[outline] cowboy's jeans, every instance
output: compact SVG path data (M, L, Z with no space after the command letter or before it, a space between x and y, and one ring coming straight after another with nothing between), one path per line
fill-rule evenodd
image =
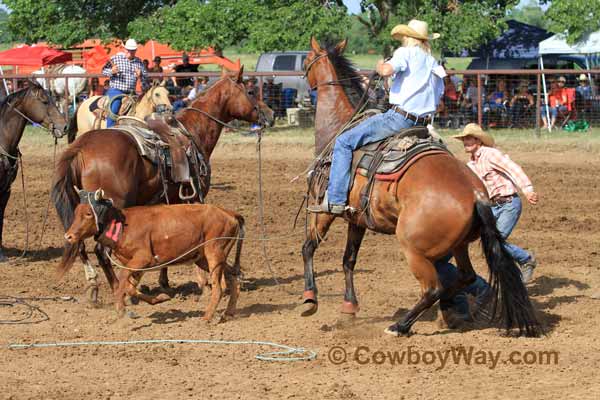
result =
M343 205L347 203L350 179L350 171L352 159L352 152L358 148L366 144L382 140L398 132L399 130L415 126L415 122L406 118L402 115L391 109L386 112L369 118L353 128L345 132L338 137L334 145L332 162L328 187L328 200L330 204Z
M110 109L113 114L118 115L121 105L122 97L119 96L126 93L118 89L113 88L109 88L106 94L108 97L110 104ZM117 122L108 116L107 115L106 123L107 129L115 125ZM118 96L113 102L113 98L117 97Z
M514 196L512 201L499 205L492 206L492 211L496 220L497 228L503 239L507 239L516 225L520 217L522 209L522 204L519 196ZM531 259L531 256L528 252L517 246L506 242L504 247L515 260L518 264L522 265Z
M457 292L451 297L447 295L443 295L440 299L440 310L453 309L454 312L462 316L469 316L469 306L466 295L469 294L475 297L475 301L478 306L482 305L486 299L487 294L490 287L486 281L481 276L477 275L475 282ZM434 263L441 285L445 288L450 287L458 278L458 269L448 261L453 257L449 255Z

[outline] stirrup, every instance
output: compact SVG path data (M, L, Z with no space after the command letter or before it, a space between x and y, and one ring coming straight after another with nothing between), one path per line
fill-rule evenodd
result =
M192 178L190 178L189 182L191 186L192 190L192 194L188 196L187 196L183 194L183 183L180 184L179 191L179 197L182 201L186 201L191 200L196 197L197 193L194 183Z
M326 193L321 204L308 205L307 210L312 213L327 213L335 215L343 215L347 208L347 206L343 204L329 204L327 193Z

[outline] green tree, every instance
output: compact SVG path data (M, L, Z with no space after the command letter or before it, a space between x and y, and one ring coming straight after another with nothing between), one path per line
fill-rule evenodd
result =
M350 20L346 13L346 7L335 2L316 0L295 1L285 0L214 0L203 2L192 0L180 0L175 5L163 7L151 16L139 18L129 24L131 34L143 40L153 38L170 43L174 48L189 49L211 46L217 48L239 46L252 51L263 51L307 48L311 34L318 37L329 36L341 36L349 26Z
M10 34L8 30L8 14L4 9L0 9L0 43L6 43L10 41L11 39Z
M598 31L600 28L600 1L596 0L591 1L581 0L556 0L551 2L546 14L549 21L549 29L557 33L567 32L567 41L572 44L583 37L587 33Z
M172 2L164 0L129 0L125 2L121 0L62 0L46 1L24 0L4 0L3 2L11 11L8 17L8 29L13 37L31 43L39 41L46 41L67 46L80 42L88 38L97 38L108 40L115 38L124 39L128 36L128 23L140 15L149 15L161 7Z
M393 48L397 46L390 37L390 31L397 23L406 23L414 17L429 22L431 32L438 32L443 36L433 44L438 50L445 51L457 52L463 49L472 49L492 38L496 37L504 26L503 20L507 9L515 5L517 0L420 0L361 0L362 15L357 18L367 27L368 34L381 50L384 56L389 56Z
M507 17L526 24L535 26L544 29L548 29L548 24L549 22L545 15L544 10L540 6L538 1L534 0L529 0L529 2L521 7L514 7L507 12Z

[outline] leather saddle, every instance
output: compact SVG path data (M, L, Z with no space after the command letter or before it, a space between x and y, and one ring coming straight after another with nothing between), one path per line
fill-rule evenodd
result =
M161 116L153 114L144 121L134 118L120 118L114 128L126 132L136 142L139 154L158 166L173 183L180 185L180 196L182 200L190 200L198 195L198 200L203 201L201 186L204 178L208 173L209 166L203 155L184 128L175 125ZM191 185L192 195L184 195L181 188L187 185Z
M97 118L104 119L106 118L107 112L106 112L109 100L108 96L100 96L89 104L89 111L93 113ZM132 111L134 107L134 102L132 98L128 96L121 97L121 105L119 110L118 115L128 115L130 111Z
M441 139L431 136L426 127L414 127L401 130L397 134L380 141L368 144L354 151L350 175L351 177L350 188L352 188L356 175L367 177L367 183L361 192L360 208L367 213L367 223L371 226L370 216L368 211L370 194L375 181L399 181L407 170L418 160L423 157L434 154L451 154ZM317 202L321 203L327 188L332 156L331 150L318 161L309 177L309 191L315 195Z

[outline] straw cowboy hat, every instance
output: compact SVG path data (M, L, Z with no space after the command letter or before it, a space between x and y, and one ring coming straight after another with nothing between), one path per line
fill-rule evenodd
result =
M462 140L464 138L468 136L474 137L480 140L484 146L493 147L495 143L493 137L484 131L478 124L474 123L470 123L466 125L461 134L452 136L454 138Z
M580 74L579 78L577 79L580 81L587 81L588 79L587 75L585 74Z
M137 50L137 42L132 37L125 42L124 47L125 49L133 51L133 50Z
M403 36L411 37L416 39L428 41L429 40L434 40L440 37L440 33L434 33L430 36L428 33L428 26L427 22L421 21L416 19L412 19L407 25L401 24L397 25L392 29L391 34L392 38L396 40L401 41Z

